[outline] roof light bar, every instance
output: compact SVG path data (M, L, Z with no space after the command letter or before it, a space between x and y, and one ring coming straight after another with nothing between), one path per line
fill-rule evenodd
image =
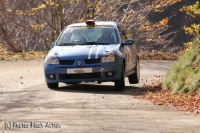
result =
M95 25L95 21L93 20L88 20L87 19L86 24L91 26L94 25Z

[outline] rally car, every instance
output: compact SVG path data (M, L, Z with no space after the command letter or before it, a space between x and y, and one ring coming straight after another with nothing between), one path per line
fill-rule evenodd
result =
M114 82L115 90L124 90L125 86L125 77L128 77L130 84L137 84L140 79L140 70L139 59L136 47L133 40L131 39L131 35L126 27L116 22L106 21L99 21L89 20L85 22L72 24L67 26L61 33L56 41L52 44L52 48L49 52L45 59L44 66L44 70L45 80L48 88L54 88L54 89L59 87L59 82L70 84L76 83L87 82L95 82L99 83L104 82Z

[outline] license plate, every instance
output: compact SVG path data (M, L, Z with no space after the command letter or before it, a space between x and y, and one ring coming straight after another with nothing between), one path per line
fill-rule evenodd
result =
M68 69L67 70L67 74L75 74L80 73L78 74L83 73L92 73L92 68L70 68Z

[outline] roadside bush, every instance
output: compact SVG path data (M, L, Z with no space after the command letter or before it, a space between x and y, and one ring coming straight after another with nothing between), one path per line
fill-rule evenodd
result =
M165 89L170 90L172 90L173 93L196 93L200 95L200 40L198 37L194 39L192 44L190 48L187 52L182 54L174 64L166 75L162 83L162 87Z

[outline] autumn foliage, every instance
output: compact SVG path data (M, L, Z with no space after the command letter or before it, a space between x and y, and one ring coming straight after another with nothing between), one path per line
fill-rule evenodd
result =
M184 27L186 34L193 35L194 39L190 42L185 43L185 50L183 56L182 54L176 63L175 63L167 74L164 81L163 82L163 88L167 89L168 90L172 90L173 93L196 93L200 95L200 47L200 29L198 25L196 24L192 24L191 27ZM199 11L200 10L199 6L199 2L197 2L193 5L192 5L186 7L185 5L181 10L186 12L188 14L193 17L196 16L196 17L200 16Z
M170 17L161 18L156 22L152 22L148 21L148 15L152 13L152 12L161 13L167 9L170 6L181 2L181 0L139 0L135 1L125 0L113 0L109 1L105 0L44 0L27 1L21 0L16 1L6 0L2 0L0 3L0 42L7 50L15 52L19 52L41 50L49 50L52 42L54 42L62 30L69 24L76 22L83 22L89 19L99 20L110 21L116 21L125 25L132 31L132 36L138 45L138 49L151 49L156 47L160 50L165 49L167 45L173 41L173 39L168 39L169 36L173 34L174 36L174 32L163 34L161 34L169 28L169 24L168 21L172 18Z
M167 106L172 107L178 110L184 111L186 115L187 114L192 114L200 116L200 96L196 94L195 93L190 95L188 94L173 94L171 93L173 92L164 90L150 91L144 90L147 94L148 95L143 95L135 96L135 98L143 99L148 100L149 100L155 104L156 105Z
M184 111L186 115L188 114L192 114L200 116L200 95L194 92L189 94L190 93L184 93L186 94L180 93L175 93L171 90L164 90L162 89L162 85L163 75L161 76L156 76L156 74L153 78L149 79L142 79L141 81L143 84L143 86L140 91L138 96L134 96L135 98L147 100L151 101L154 105L166 106L174 108L178 110Z
M151 84L145 83L143 87L143 92L145 92L145 95L134 96L137 97L135 98L150 100L151 101L156 105L163 105L173 107L179 110L185 111L187 115L188 114L191 113L196 115L200 115L200 59L200 30L199 25L194 23L190 26L184 26L183 28L186 34L193 36L192 40L184 43L184 49L182 52L182 54L170 69L168 73L167 73L161 83L160 77L159 79L158 77L158 82ZM182 6L184 7L179 10L182 12L186 12L191 18L191 20L199 17L199 13L200 9L199 6L199 2L196 2L195 4L187 6Z

